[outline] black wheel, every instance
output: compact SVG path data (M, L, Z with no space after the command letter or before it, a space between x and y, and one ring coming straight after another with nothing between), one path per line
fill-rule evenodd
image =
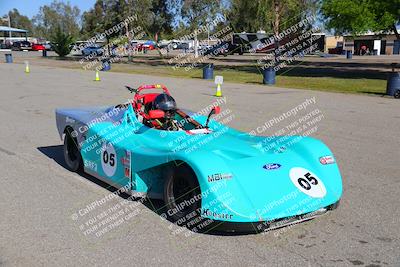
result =
M196 177L193 171L186 165L182 165L172 169L168 170L164 188L164 200L166 204L167 214L173 221L181 225L190 225L189 221L200 216L201 200L201 191Z
M64 159L67 167L70 171L77 172L81 170L83 166L83 163L80 151L79 150L77 139L72 136L72 130L66 130L65 133L63 151L64 149Z
M400 90L397 90L394 94L394 98L399 99L400 97Z
M334 203L327 207L327 209L331 211L332 210L334 210L338 208L340 204L340 198L338 201Z

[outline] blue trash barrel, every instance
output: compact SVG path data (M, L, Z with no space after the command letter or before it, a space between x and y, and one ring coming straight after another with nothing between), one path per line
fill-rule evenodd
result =
M353 55L351 50L347 50L347 51L346 55L347 59L352 59L352 57Z
M395 40L394 43L393 50L393 54L396 55L400 54L400 40Z
M13 61L12 54L5 54L6 63L13 63Z
M42 51L42 55L43 57L47 57L47 50L45 49L43 50Z
M108 60L102 60L102 67L101 71L107 71L111 70L111 62Z
M388 77L387 84L387 89L386 91L387 95L391 96L399 96L400 86L400 73L398 72L391 72ZM395 97L397 98L399 97Z
M272 85L274 85L276 81L276 72L273 68L269 67L271 68L267 68L263 69L263 84Z
M205 79L209 80L214 78L214 74L213 73L214 69L214 65L212 64L208 64L204 67L203 68L203 79Z

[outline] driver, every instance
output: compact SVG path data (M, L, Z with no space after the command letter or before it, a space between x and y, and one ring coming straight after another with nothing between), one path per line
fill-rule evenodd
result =
M166 116L162 119L156 120L159 125L160 126L156 128L162 128L160 129L174 131L179 130L179 126L175 118L177 107L176 103L173 97L167 94L163 93L157 96L154 100L152 105L152 109L155 110L160 110L164 111L165 115Z

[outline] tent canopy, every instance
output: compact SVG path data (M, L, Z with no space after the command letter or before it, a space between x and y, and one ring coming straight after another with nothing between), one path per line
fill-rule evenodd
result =
M23 33L27 33L28 31L26 30L15 28L3 26L0 26L0 32L14 32Z

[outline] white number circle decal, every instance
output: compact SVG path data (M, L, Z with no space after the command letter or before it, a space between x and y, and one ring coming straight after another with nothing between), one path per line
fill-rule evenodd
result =
M110 177L114 175L117 167L117 161L115 149L111 143L105 144L107 143L104 143L102 148L101 159L102 168L105 174Z
M296 167L291 169L289 174L290 178L293 183L299 190L308 195L314 198L323 198L326 194L326 189L323 183L315 174L308 170L304 168L298 167Z

